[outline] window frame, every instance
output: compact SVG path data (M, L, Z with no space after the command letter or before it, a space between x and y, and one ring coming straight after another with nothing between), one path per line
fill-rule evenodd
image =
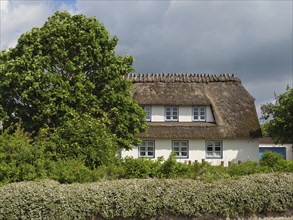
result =
M207 110L206 106L193 106L192 109L192 121L197 122L206 122L207 118ZM195 119L195 108L198 108L198 112L197 110L198 115L198 119ZM200 108L204 108L204 115L204 119L199 118L202 116L201 114L203 111L200 110Z
M175 158L180 159L188 159L189 157L189 141L187 140L172 140L172 153L174 153L178 152L178 155L175 156ZM174 146L174 142L175 143L178 142L179 144L178 146ZM187 148L186 151L182 151L182 148L185 147ZM186 156L182 156L182 152L186 152ZM183 141L184 142L186 143L186 146L182 146ZM173 148L178 147L178 151L173 150L175 149Z
M155 158L155 140L142 140L142 141L144 144L144 146L143 145L139 145L138 148L138 157L143 158ZM151 156L148 155L149 152L152 152L148 150L148 148L149 146L145 144L151 142L153 143L153 155ZM140 152L145 152L145 155L144 156L140 154L142 153ZM143 147L145 147L145 150L142 151L141 148Z
M143 109L146 114L146 118L145 121L149 122L153 121L151 120L152 116L152 106L150 105L145 105L144 104ZM146 111L146 108L149 108L149 112ZM148 112L149 114L149 119L148 119L147 115L148 117Z
M178 122L179 120L179 106L175 106L167 105L164 110L165 110L165 113L164 118L166 122ZM170 108L170 119L167 119L167 108ZM177 110L177 115L174 115L174 108L178 109ZM174 116L177 116L177 119L174 119Z
M205 141L206 159L223 159L223 141L221 140L207 140ZM208 147L212 147L212 150L208 150ZM209 142L213 144L208 146L208 145ZM216 148L217 148L220 147L220 150L216 150ZM216 143L219 143L219 145L216 145ZM209 154L212 153L212 155Z

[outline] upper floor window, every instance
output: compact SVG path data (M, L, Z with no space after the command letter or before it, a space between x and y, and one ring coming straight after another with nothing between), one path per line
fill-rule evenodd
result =
M151 109L152 111L151 106L143 106L143 108L146 114L146 121L151 121Z
M222 141L206 141L206 158L222 158L223 152Z
M172 141L172 151L175 153L176 157L181 158L188 158L188 141L184 140L185 141L179 140L175 140L177 141Z
M142 145L138 147L139 155L139 157L148 157L153 158L155 155L155 141L150 141L146 140L142 142Z
M193 121L206 121L206 108L203 106L194 106L193 109Z
M165 109L165 121L178 121L178 114L179 116L178 110L178 106L166 106Z

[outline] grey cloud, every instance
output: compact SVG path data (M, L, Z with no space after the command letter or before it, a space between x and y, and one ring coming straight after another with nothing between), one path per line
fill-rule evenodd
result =
M103 23L112 36L117 34L119 41L116 52L121 55L128 54L133 55L136 60L134 65L137 73L154 72L162 72L223 73L235 73L256 99L257 107L262 102L270 100L274 91L284 91L286 84L292 85L292 1L286 1L91 1L77 0L74 6L67 6L73 11L90 16L96 16L99 21ZM11 35L11 31L6 34Z

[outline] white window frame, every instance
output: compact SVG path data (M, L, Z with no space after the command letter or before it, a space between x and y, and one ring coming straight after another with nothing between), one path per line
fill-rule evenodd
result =
M138 146L138 157L153 158L155 158L155 141L153 140L143 140L142 143L142 145Z
M192 111L192 115L193 121L206 121L206 106L193 106ZM196 114L197 112L197 116Z
M148 105L144 106L143 105L143 109L146 114L146 120L144 120L150 122L151 121L152 113L152 106Z
M205 144L206 146L206 158L209 159L222 159L223 157L223 141L219 140L207 140Z
M179 107L177 106L165 106L165 121L179 121ZM169 107L170 111L166 109L168 109ZM176 112L177 112L177 114L173 114ZM171 118L166 118L169 117Z
M178 158L189 158L189 141L187 140L173 140L172 143L172 152L175 153L177 159ZM186 150L183 149L187 148L186 149Z

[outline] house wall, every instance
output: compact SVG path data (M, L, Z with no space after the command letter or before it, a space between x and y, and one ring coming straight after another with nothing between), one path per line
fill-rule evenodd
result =
M151 117L151 121L154 122L164 122L165 120L165 106L161 105L154 105L152 106ZM179 106L179 122L192 122L193 114L192 110L192 106ZM209 122L214 122L214 118L211 107L210 106L206 106L206 121Z
M194 162L196 159L199 163L204 159L209 162L213 165L220 165L223 160L226 167L229 161L242 161L242 162L250 160L254 161L258 161L258 139L253 140L249 139L245 139L237 140L225 139L227 140L222 140L223 150L223 159L206 159L205 140L189 140L189 157L182 159L177 159L177 161L182 162L187 162L189 161ZM155 140L155 159L162 156L167 159L172 151L172 140L161 139L159 140ZM137 159L138 155L138 148L133 146L133 150L129 151L122 151L121 154L122 157L131 156ZM153 140L152 138L148 140Z

